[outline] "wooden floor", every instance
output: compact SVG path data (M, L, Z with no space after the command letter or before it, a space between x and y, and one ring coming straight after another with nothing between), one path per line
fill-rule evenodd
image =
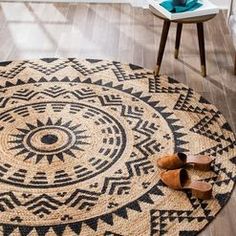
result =
M9 60L48 57L68 57L91 58L101 58L133 63L149 68L154 68L162 25L162 21L152 15L148 9L134 8L127 4L75 4L1 3L0 14L0 61ZM189 86L200 93L212 103L216 105L230 123L234 131L236 131L236 76L233 76L234 49L226 23L226 12L221 12L217 17L205 25L205 31L208 77L203 79L200 74L200 63L195 25L187 25L183 27L182 43L180 49L180 59L175 61L174 56L175 24L171 27L162 66L161 73L166 74ZM233 196L227 205L216 218L200 235L205 236L236 236L236 190L234 190Z

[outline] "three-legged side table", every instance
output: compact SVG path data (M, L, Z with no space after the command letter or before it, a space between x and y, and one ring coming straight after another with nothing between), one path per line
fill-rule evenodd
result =
M164 21L161 38L159 48L159 50L155 72L156 75L159 75L160 70L163 57L166 43L170 26L172 22L177 24L176 38L175 47L175 58L177 59L178 57L181 38L182 28L183 28L183 24L196 24L197 26L198 39L199 45L200 55L201 69L201 73L203 77L206 77L206 65L205 52L204 31L204 27L203 23L215 17L216 14L210 15L201 16L192 18L181 19L175 20L170 20L167 18L160 12L155 9L151 6L150 5L150 10L158 17Z

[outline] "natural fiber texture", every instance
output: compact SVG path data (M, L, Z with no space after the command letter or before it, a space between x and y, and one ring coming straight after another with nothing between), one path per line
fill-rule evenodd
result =
M191 89L170 78L154 77L151 71L132 65L123 65L119 63L99 60L57 59L41 59L43 60L7 62L0 63L0 222L0 232L5 235L94 235L194 235L204 228L225 204L229 198L236 178L236 145L234 136L229 126L219 111ZM204 154L212 156L214 160L212 171L207 172L195 171L189 168L190 178L203 179L213 185L214 199L207 201L201 201L193 197L190 192L176 191L167 188L160 180L160 170L156 165L157 159L153 158L153 154L161 155L177 151L194 154Z

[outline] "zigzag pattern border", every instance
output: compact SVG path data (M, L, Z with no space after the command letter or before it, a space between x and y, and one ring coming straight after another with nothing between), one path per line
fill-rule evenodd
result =
M156 203L152 200L151 195L162 196L164 195L158 187L163 185L158 181L151 189L135 200L109 213L102 214L102 215L91 218L87 220L80 221L69 223L62 224L58 225L36 226L30 226L15 224L0 224L3 228L4 235L10 235L15 229L19 229L22 236L27 236L34 228L39 236L45 236L51 228L57 235L62 235L66 228L69 227L72 231L78 235L80 234L83 224L87 225L90 228L94 231L96 231L98 226L98 221L101 220L109 225L113 225L113 216L115 215L124 219L128 219L129 218L128 214L128 210L132 210L138 212L142 212L142 208L139 203L153 204Z

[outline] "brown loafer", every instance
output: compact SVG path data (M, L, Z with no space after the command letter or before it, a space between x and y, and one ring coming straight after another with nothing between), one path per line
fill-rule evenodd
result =
M177 154L167 155L166 155L158 159L157 162L158 167L169 170L176 169L183 167L186 165L194 165L192 166L196 169L207 171L210 170L213 159L211 157L202 155L187 155L183 153L175 153Z
M207 200L211 198L212 196L212 186L208 183L203 181L191 180L186 170L182 168L182 169L163 171L160 175L162 181L169 187L173 189L178 190L188 189L192 190L192 194L196 197L200 199Z

